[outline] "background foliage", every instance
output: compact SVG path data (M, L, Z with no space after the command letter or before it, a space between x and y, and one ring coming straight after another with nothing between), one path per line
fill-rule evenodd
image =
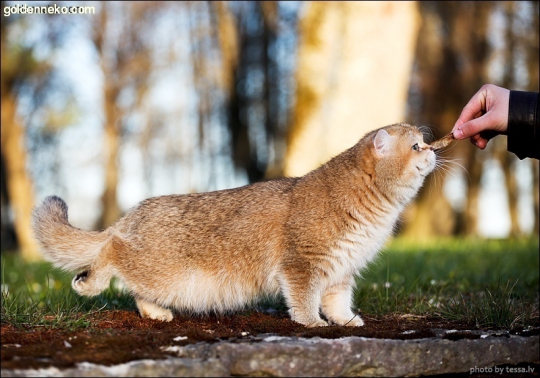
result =
M467 100L486 82L516 89L538 91L538 2L448 2L444 1L410 2L192 2L79 2L75 4L93 7L93 14L67 15L14 14L1 17L1 78L2 144L1 167L2 250L19 250L27 261L40 259L28 225L31 208L46 195L58 194L70 204L70 219L75 226L96 229L108 226L130 207L149 196L221 189L279 176L303 174L356 142L366 131L400 121L429 126L435 139L449 132ZM538 236L538 161L520 160L506 151L505 137L497 137L484 152L463 141L445 154L449 169L430 176L416 202L406 211L399 233L418 240L444 236ZM12 6L17 2L2 2L1 7Z

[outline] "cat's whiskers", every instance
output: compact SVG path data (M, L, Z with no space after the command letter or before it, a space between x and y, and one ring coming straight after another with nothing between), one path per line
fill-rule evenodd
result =
M455 176L455 171L452 166L450 168L449 164L454 162L451 161L439 160L436 165L436 172L439 173L443 177L447 175L451 176Z
M459 159L454 159L446 157L442 157L439 153L441 152L437 150L437 157L434 172L434 185L437 189L437 185L439 185L438 191L440 191L444 182L446 176L456 177L457 171L454 167L462 168L467 175L470 181L470 177L465 167L461 164L456 161ZM430 186L430 196L433 189L433 186Z
M462 159L447 159L444 161L445 165L444 167L450 171L452 175L456 173L452 168L455 168L453 167L449 167L448 165L452 164L457 167L463 169L467 176L469 181L471 180L470 176L466 168L460 163L458 161Z
M423 126L418 126L418 130L424 135L425 139L429 141L430 142L432 142L435 138L433 134L433 131L429 126L425 125L421 125Z
M424 139L430 142L434 140L434 137L432 129L428 126L423 125L425 126L420 126L418 127L419 131L423 134L425 138Z
M445 158L438 156L436 163L435 173L441 175L441 189L444 182L445 178L449 176L453 178L460 174L460 167L464 171L467 176L470 182L470 176L466 168L461 164L457 161L458 159Z

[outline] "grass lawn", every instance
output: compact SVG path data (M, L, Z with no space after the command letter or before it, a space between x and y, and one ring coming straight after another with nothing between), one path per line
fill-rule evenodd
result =
M358 281L355 303L360 305L363 313L398 313L424 315L434 315L449 319L470 322L480 327L500 327L526 326L538 322L539 279L539 239L509 240L452 239L430 241L422 244L399 239L393 239Z
M362 313L371 315L404 314L435 316L448 319L469 322L479 327L511 328L517 326L528 326L538 323L539 282L539 239L509 240L483 240L453 239L432 241L421 244L397 238L390 242L376 260L370 264L359 279L355 296L355 307L360 308ZM90 313L103 310L135 309L134 301L113 281L108 291L95 298L81 298L70 288L71 275L52 268L48 263L25 264L16 253L3 253L1 259L2 323L16 325L45 325L64 328L75 328L88 326L86 316Z

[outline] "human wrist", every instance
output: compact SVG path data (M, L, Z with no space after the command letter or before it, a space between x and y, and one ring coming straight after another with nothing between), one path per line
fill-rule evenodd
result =
M521 159L531 155L537 147L534 142L538 136L534 135L539 131L536 129L538 122L539 115L538 102L538 92L528 92L511 90L509 98L508 118L507 135L508 135L507 146L508 151L515 153Z

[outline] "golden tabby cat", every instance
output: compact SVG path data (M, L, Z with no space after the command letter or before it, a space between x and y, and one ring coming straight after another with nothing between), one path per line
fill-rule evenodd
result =
M33 212L33 227L46 259L56 266L79 273L72 281L73 288L81 295L94 296L106 289L113 275L122 280L134 297L141 315L155 319L170 321L173 317L170 308L195 312L226 311L240 308L265 294L283 294L293 320L309 327L328 325L319 315L320 309L329 322L341 325L362 326L364 322L351 311L354 277L373 258L390 235L401 211L415 195L426 177L435 168L436 158L432 148L423 142L423 135L416 127L405 124L394 124L368 133L354 146L303 177L272 180L229 190L195 194L162 196L145 200L109 228L99 232L81 230L69 225L66 204L58 197L49 197Z

